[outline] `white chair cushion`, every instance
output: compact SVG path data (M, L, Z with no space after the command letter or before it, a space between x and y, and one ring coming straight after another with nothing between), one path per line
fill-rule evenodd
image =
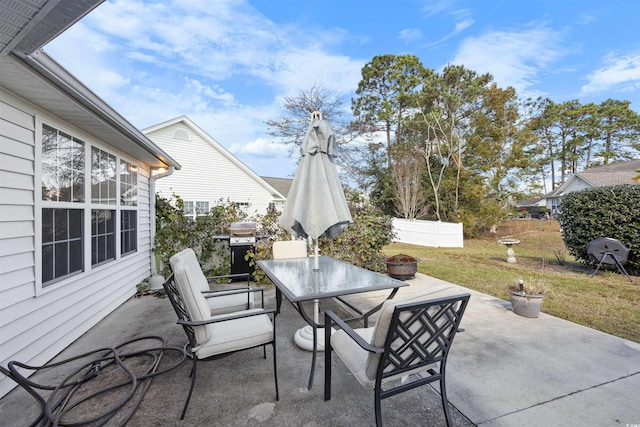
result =
M191 280L194 275L194 269L192 263L189 262L188 258L175 255L171 260L172 268L174 272L174 278L180 294L186 306L189 316L192 321L201 321L211 319L211 310L205 298L201 292L191 285ZM205 326L195 326L194 330L196 337L196 342L200 344L208 341L210 337ZM200 270L199 264L197 270ZM190 264L191 268L187 268Z
M305 240L290 240L288 241L274 241L272 246L273 258L274 259L300 258L307 257L307 246Z
M248 293L231 294L227 295L224 291L215 292L216 297L206 297L208 294L204 294L212 316L246 310L249 308L253 308L254 294L253 292ZM249 302L249 306L247 308L247 301Z
M331 335L331 344L334 351L338 355L345 365L358 381L363 386L367 388L374 388L375 381L366 376L366 366L369 355L369 353L361 348L357 343L342 330L339 330ZM373 338L374 326L367 328L361 328L354 330L368 342Z
M187 248L170 257L170 263L173 271L175 272L175 264L181 259L185 269L189 270L188 278L191 286L201 292L205 292L210 290L209 284L206 277L203 273L194 251L190 248ZM224 314L247 309L247 294L242 294L237 294L220 297L206 299L207 303L210 308L210 315ZM249 295L249 308L254 308L254 296L252 292Z
M271 342L273 338L273 325L268 315L264 314L206 325L207 335L211 338L195 349L197 357L201 359L215 355L261 345ZM248 310L246 313L260 311L260 309ZM221 316L213 316L214 319Z

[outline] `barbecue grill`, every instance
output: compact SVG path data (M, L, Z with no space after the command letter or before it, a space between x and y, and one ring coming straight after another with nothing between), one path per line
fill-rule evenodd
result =
M231 255L231 274L238 274L253 273L253 268L249 265L249 261L245 259L246 254L251 250L256 241L256 222L232 222L229 228L229 243Z

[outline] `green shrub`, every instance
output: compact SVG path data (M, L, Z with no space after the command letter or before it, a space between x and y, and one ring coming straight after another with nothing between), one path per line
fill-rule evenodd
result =
M630 254L624 268L629 272L636 275L640 274L640 185L620 185L587 189L566 194L562 199L559 220L562 229L564 242L569 252L579 260L587 264L594 265L594 261L587 255L587 248L590 241L600 237L609 237L619 240L630 249Z
M170 198L156 197L156 232L153 250L160 265L158 269L160 274L167 278L170 273L169 260L171 256L185 248L192 248L201 264L203 271L207 276L224 275L230 273L230 264L221 261L230 259L230 249L226 242L214 239L215 235L227 233L230 222L243 221L247 216L238 204L233 202L221 203L213 208L207 214L199 216L194 220L184 215L183 209L184 203L180 196L174 195Z
M214 240L214 235L227 233L230 222L243 221L256 222L258 239L253 249L247 256L250 265L255 265L255 260L272 258L272 241L291 239L290 235L277 224L281 212L270 210L264 215L247 216L237 203L227 201L216 206L208 214L198 216L195 221L183 215L183 201L179 196L173 195L172 199L156 198L156 214L157 224L154 251L163 264L160 273L166 277L170 274L169 259L172 255L187 247L193 248L206 275L224 275L230 272L228 243ZM334 257L374 271L385 271L384 256L381 249L390 243L393 237L392 218L384 215L360 194L356 192L347 192L347 198L354 223L332 240L321 238L319 244L321 254ZM254 270L254 282L267 285L268 280L259 268Z

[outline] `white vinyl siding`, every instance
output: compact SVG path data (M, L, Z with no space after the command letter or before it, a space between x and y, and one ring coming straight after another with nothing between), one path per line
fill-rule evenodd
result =
M137 216L137 252L97 266L85 265L89 270L65 279L46 288L39 286L39 260L41 201L41 181L37 166L39 157L36 130L42 121L70 132L86 142L97 144L106 150L130 161L136 160L94 139L89 135L48 113L0 88L0 349L0 362L4 367L9 360L18 360L26 364L39 365L48 361L134 294L138 283L149 276L151 270L150 215L149 184L150 170L148 165L138 163ZM5 394L16 384L0 375L0 396ZM90 245L85 244L85 260L90 260ZM89 225L85 223L85 230L90 234Z
M174 193L186 201L209 201L209 207L216 206L220 201L224 203L228 200L242 204L251 204L246 210L248 214L258 213L264 215L269 207L274 201L274 196L267 188L259 177L253 176L240 166L238 159L232 160L226 152L207 141L183 122L179 122L145 133L149 138L181 165L181 169L176 171L171 175L157 182L156 189L163 197L170 197ZM176 139L173 135L187 132L189 139Z

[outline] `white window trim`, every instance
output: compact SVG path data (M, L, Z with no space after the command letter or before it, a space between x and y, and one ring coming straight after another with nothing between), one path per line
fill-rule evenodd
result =
M35 266L34 295L38 297L70 284L76 282L82 277L112 266L123 258L121 251L121 238L120 211L125 210L136 210L136 251L126 254L124 258L130 257L140 251L140 172L142 168L140 163L116 149L96 140L89 135L75 129L71 129L61 122L35 114L34 183L35 257L34 262ZM43 201L41 188L42 178L42 131L43 123L79 139L85 143L85 202L81 204L69 202L55 202ZM77 273L44 287L42 281L42 208L53 207L83 209L83 259L84 271ZM95 147L115 155L119 171L119 163L121 159L137 166L138 170L137 181L138 200L136 206L121 205L120 198L120 176L117 172L116 186L117 190L116 204L93 204L91 198L91 147ZM91 209L109 209L116 210L115 231L115 259L93 266L91 264Z

